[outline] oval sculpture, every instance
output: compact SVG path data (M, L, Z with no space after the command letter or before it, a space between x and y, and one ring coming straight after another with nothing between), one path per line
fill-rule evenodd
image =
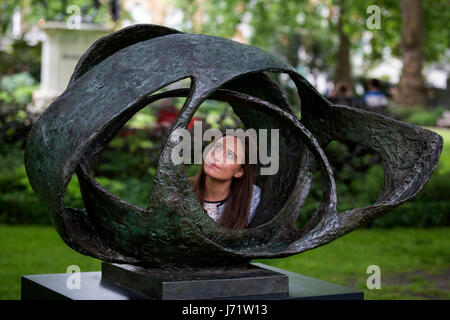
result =
M131 26L105 36L94 43L78 62L67 88L40 117L29 135L25 153L25 165L31 185L47 208L54 226L65 243L78 252L109 262L132 264L152 268L220 267L245 265L253 259L289 256L326 244L381 216L389 210L413 198L424 186L438 162L443 143L442 138L433 132L363 110L332 104L324 98L291 66L258 48L219 37L184 33L166 27L145 24ZM228 102L247 128L263 129L280 128L280 161L278 173L258 181L262 191L261 202L249 228L241 230L224 229L208 216L195 197L182 164L174 165L170 159L171 151L178 142L174 129L186 128L197 109L206 98ZM128 203L108 192L88 174L91 163L113 137L134 114L152 102L166 97L187 97L161 151L148 207L142 208ZM333 174L322 148L333 140L350 141L364 145L381 155L385 172L384 187L377 201L371 206L340 212L336 210L337 198ZM294 225L308 193L314 170L319 167L323 181L323 200L313 217L301 230ZM264 71L288 74L296 85L301 103L301 120L297 118L277 85ZM68 183L75 172L78 177L85 209L79 210L64 206L64 196ZM191 78L191 87L154 94L159 89L185 78Z

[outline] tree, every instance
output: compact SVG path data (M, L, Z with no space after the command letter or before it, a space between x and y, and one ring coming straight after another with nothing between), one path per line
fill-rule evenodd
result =
M425 39L423 7L421 0L401 0L402 18L401 42L402 54L402 59L403 63L399 85L399 103L405 105L425 105L425 89L424 80L422 75L422 71L424 56L424 43Z
M281 0L277 1L259 0L211 0L207 2L202 2L197 0L183 1L179 0L178 5L185 13L185 21L189 23L195 12L204 11L203 30L215 35L232 38L239 24L244 20L251 26L253 32L248 43L263 48L285 60L305 75L315 78L320 74L326 73L337 82L343 80L351 85L352 81L351 57L353 52L361 46L364 32L372 32L365 27L367 16L366 12L367 2L362 0L327 0L323 1L301 0ZM388 32L382 34L387 38L392 38L392 33ZM391 6L394 0L383 0ZM380 43L380 35L373 43ZM369 58L376 57L375 53Z
M338 21L336 26L339 40L338 49L336 55L336 69L334 78L336 83L342 82L348 84L351 88L353 85L352 75L352 71L350 59L350 52L351 46L349 37L344 29L344 25L345 23L344 18L346 14L346 9L344 6L344 0L338 0L339 6Z
M298 69L301 73L315 76L321 73L325 73L336 81L343 80L349 83L353 77L351 68L352 58L356 54L363 56L365 73L389 56L401 58L403 53L401 36L402 20L402 10L397 0L378 0L375 5L379 9L381 28L370 28L366 25L370 15L367 11L370 3L363 0L326 0L322 1L304 0L280 0L276 1L262 0L211 0L207 1L193 0L177 0L177 4L185 13L186 31L191 32L190 23L194 14L200 11L204 14L201 20L197 14L196 21L202 23L201 32L224 37L232 38L241 22L246 21L253 31L248 43L262 48L282 58ZM444 61L448 52L449 29L447 25L450 18L448 0L423 1L423 20L425 39L423 46L424 64Z
M448 62L450 52L449 48L450 32L448 26L448 21L450 21L450 6L447 0L424 1L418 0L406 1L402 0L401 5L402 18L401 37L401 54L403 62L402 72L399 84L400 98L399 103L407 105L425 105L425 89L424 80L422 74L422 66L434 63Z
M298 71L306 76L316 77L321 73L331 73L334 69L334 50L329 48L335 48L334 39L329 36L328 9L329 1L314 3L308 0L282 0L278 1L258 0L211 0L207 1L191 0L178 0L177 5L184 13L184 26L182 30L188 32L198 32L199 28L194 28L194 24L202 23L201 33L229 38L233 38L236 34L239 26L244 23L250 27L251 33L247 42L270 52L295 67ZM293 88L284 80L273 77L285 91L292 105L298 104L298 96ZM201 19L196 13L203 12ZM195 23L191 23L195 17Z

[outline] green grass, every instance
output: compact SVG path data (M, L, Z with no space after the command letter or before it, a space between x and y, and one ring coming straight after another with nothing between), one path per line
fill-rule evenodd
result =
M358 289L364 291L365 299L450 299L450 253L448 249L450 245L450 228L417 229L409 228L379 229L359 229L329 244L301 254L281 259L261 260L261 262L298 273ZM381 289L368 289L366 284L367 278L371 275L366 273L369 265L378 265L381 270ZM435 281L427 281L431 277ZM447 287L443 289L437 288L443 286Z
M367 299L450 299L449 287L450 255L450 228L416 229L399 228L395 229L363 229L357 230L329 244L301 254L281 259L262 260L258 261L305 275L363 290ZM77 253L64 244L52 226L16 226L0 225L0 299L20 299L20 276L29 274L64 273L69 265L78 265L82 271L100 271L100 261ZM366 283L368 275L366 271L369 265L378 265L381 269L381 289L367 290Z
M426 129L428 129L437 133L443 137L444 143L443 149L440 156L439 161L437 168L438 169L440 174L444 174L445 173L450 172L450 129L439 128L431 127L426 127Z
M52 273L65 273L69 265L78 265L82 272L87 271L98 271L101 267L100 261L80 254L68 247L61 239L54 228L50 226L18 226L0 225L0 299L20 299L20 279L21 275Z

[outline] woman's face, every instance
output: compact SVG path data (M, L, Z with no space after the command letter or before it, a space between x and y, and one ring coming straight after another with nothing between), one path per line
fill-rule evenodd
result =
M234 136L226 136L219 139L212 144L212 147L206 155L204 161L203 168L206 175L218 180L230 180L234 177L239 178L245 174L242 165L244 158L244 147L240 139Z

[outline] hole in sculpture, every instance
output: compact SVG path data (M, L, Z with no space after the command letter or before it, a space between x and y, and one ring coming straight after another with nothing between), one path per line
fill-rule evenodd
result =
M192 120L191 119L192 126L188 127L192 138L198 138L193 136L193 125L197 122L197 126L201 127L202 135L201 139L206 131L210 129L224 130L227 129L243 128L243 124L233 111L229 104L225 102L213 100L205 100L202 104L196 111ZM194 142L191 138L192 148L192 158L190 163L185 163L185 169L187 177L191 177L195 175L200 167L200 164L194 163L193 155L194 149ZM207 146L207 142L202 142L202 149Z
M202 127L202 131L211 128L218 129L224 132L228 129L242 129L245 133L249 129L254 129L257 136L256 143L258 149L263 138L260 134L259 128L266 129L267 136L264 138L267 144L263 147L270 159L277 162L276 166L270 162L263 165L257 163L255 173L255 180L254 184L258 186L261 192L259 204L254 211L253 218L249 227L253 227L267 222L273 218L279 211L282 207L292 191L295 179L290 171L291 169L295 171L299 164L293 162L295 157L292 157L294 150L298 153L299 145L303 145L299 139L294 137L291 127L285 123L285 119L277 118L270 116L262 111L247 108L245 104L234 102L231 107L228 103L212 100L206 100L197 110L193 117L203 120ZM277 144L279 149L277 157L271 153L272 129L278 129L279 133ZM186 176L193 177L200 169L200 164L191 164L185 166ZM269 168L276 167L277 171L271 174L262 174L261 167L265 167L267 173ZM257 149L256 153L259 161L260 150ZM209 145L209 141L203 143L203 146ZM214 207L212 211L218 210ZM222 207L220 211L225 210Z
M92 163L89 174L93 178L109 192L129 203L143 208L147 207L158 160L163 142L186 98L167 98L158 100L144 107L130 118ZM83 208L78 180L74 174L66 192L64 202L65 206L77 208ZM190 77L176 82L157 91L153 95L171 90L190 87Z
M157 162L164 138L170 129L172 123L186 98L179 97L159 100L143 108L132 117L109 143L93 163L89 174L108 191L127 202L142 207L147 206ZM195 118L202 119L205 125L203 131L209 128L223 129L230 128L245 128L241 120L242 116L250 128L262 125L263 129L270 121L269 128L275 128L280 129L280 167L279 172L272 176L258 176L259 170L256 170L256 185L261 186L261 198L260 203L255 212L252 226L256 226L267 222L273 218L283 206L292 191L295 180L292 175L299 167L292 155L294 151L304 147L297 137L291 132L292 128L286 127L283 120L267 120L272 117L257 110L251 110L243 112L244 108L234 106L230 107L228 103L215 100L206 100L198 109L191 122L195 121ZM177 82L154 93L152 95L174 89L191 87L189 78ZM199 168L199 164L185 165L186 175L192 177ZM72 180L68 190L79 190L76 177ZM65 201L66 206L78 207L83 205L72 206L69 202L75 201ZM71 200L71 196L66 194L66 200ZM165 116L167 121L163 126Z
M267 75L277 84L285 98L288 102L292 110L299 119L301 118L301 101L295 83L287 73L263 72Z
M234 148L226 143L232 141L238 141L228 138L216 138L212 136L207 137L206 135L214 130L218 133L225 134L227 129L241 129L245 132L245 127L240 119L234 112L231 106L226 102L214 100L206 100L202 104L196 111L193 118L196 127L201 129L196 132L201 132L201 137L195 134L191 134L191 160L184 164L186 174L192 181L203 171L206 177L223 180L233 179L232 176L234 172L239 170L240 164L224 164L223 162L229 158L231 163L232 162L243 156L245 151L241 147L241 143ZM224 199L222 199L211 198L203 204L207 213L218 222L220 218L220 213L225 211L227 202L223 203L219 201ZM203 153L207 147L210 151L205 159L202 157ZM201 148L195 148L194 141L200 141ZM243 192L237 192L238 196L243 196ZM251 195L249 195L244 199L251 199ZM256 167L253 173L257 174ZM195 132L195 130L190 130L191 133ZM230 199L228 194L227 201ZM209 167L206 163L210 163ZM212 165L214 163L219 166ZM205 199L209 195L205 195ZM256 211L253 208L252 212ZM213 162L217 160L217 163Z
M375 203L383 187L384 181L384 170L379 153L359 144L343 141L333 140L323 149L326 155L333 171L336 185L337 197L337 211L342 212L357 208L366 207ZM304 225L312 216L322 200L322 181L320 172L315 171L308 197L297 220L297 227Z
M375 203L383 187L384 181L384 171L380 154L362 145L351 142L333 140L324 149L334 173L338 198L337 209L341 212L357 208L366 207Z
M299 214L296 221L296 228L300 229L309 221L316 211L320 205L323 199L323 185L322 178L320 170L317 167L314 173L313 172L313 177L311 183L310 189L306 199L303 205L300 210Z
M84 204L81 196L78 178L76 174L72 175L72 176L65 193L64 198L64 206L81 210L84 208Z

